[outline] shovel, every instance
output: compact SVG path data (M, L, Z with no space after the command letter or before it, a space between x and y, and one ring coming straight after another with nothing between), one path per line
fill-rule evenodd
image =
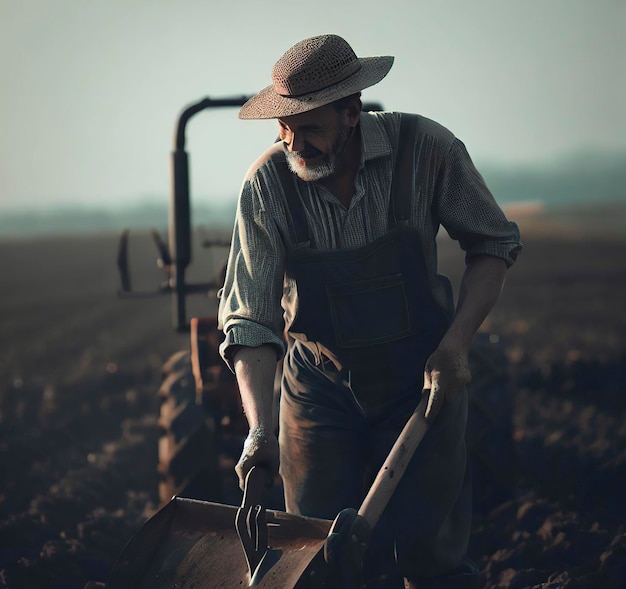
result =
M107 589L201 589L241 589L247 585L265 589L335 589L338 584L343 589L355 583L369 536L389 501L413 454L428 429L428 424L423 417L427 401L425 396L408 421L386 459L359 510L344 510L333 521L294 515L279 511L266 510L256 502L259 490L265 479L264 469L252 469L246 480L246 489L241 507L175 497L143 525L127 545L112 570Z

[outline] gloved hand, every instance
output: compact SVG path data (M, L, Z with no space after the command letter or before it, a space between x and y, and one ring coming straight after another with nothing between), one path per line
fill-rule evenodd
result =
M247 474L252 467L258 465L263 465L270 471L271 480L267 483L272 483L277 475L279 468L279 447L277 438L273 431L267 429L262 426L250 429L249 433L244 443L242 453L236 466L235 470L239 479L239 486L243 491L245 484L245 479Z
M432 422L439 412L443 403L453 401L461 390L471 379L471 375L467 353L459 349L447 347L439 347L431 355L425 364L424 379L424 388L421 394L428 394L428 403L425 413L425 417L428 422Z

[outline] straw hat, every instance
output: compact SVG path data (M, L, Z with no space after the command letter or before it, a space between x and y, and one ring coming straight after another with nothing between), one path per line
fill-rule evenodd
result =
M355 93L375 84L384 78L391 68L394 58L389 56L358 58L351 47L342 37L335 35L322 35L303 40L292 47L277 61L272 70L272 85L265 88L245 103L238 114L240 119L269 119L294 115L314 109Z

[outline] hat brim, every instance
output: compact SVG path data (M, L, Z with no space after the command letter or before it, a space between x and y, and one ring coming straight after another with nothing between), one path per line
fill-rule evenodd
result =
M361 65L360 70L339 83L312 93L296 97L286 97L279 94L275 91L273 86L268 86L247 101L241 108L239 112L239 119L267 119L280 118L298 114L320 107L360 91L381 81L390 70L394 60L393 56L381 56L377 57L359 58Z

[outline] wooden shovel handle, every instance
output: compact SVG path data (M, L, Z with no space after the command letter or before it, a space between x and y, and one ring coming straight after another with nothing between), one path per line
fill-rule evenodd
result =
M422 440L429 427L429 423L425 420L424 415L429 396L425 395L407 422L378 473L374 482L359 509L358 514L368 521L371 529L375 526L388 503L407 467L416 449Z

